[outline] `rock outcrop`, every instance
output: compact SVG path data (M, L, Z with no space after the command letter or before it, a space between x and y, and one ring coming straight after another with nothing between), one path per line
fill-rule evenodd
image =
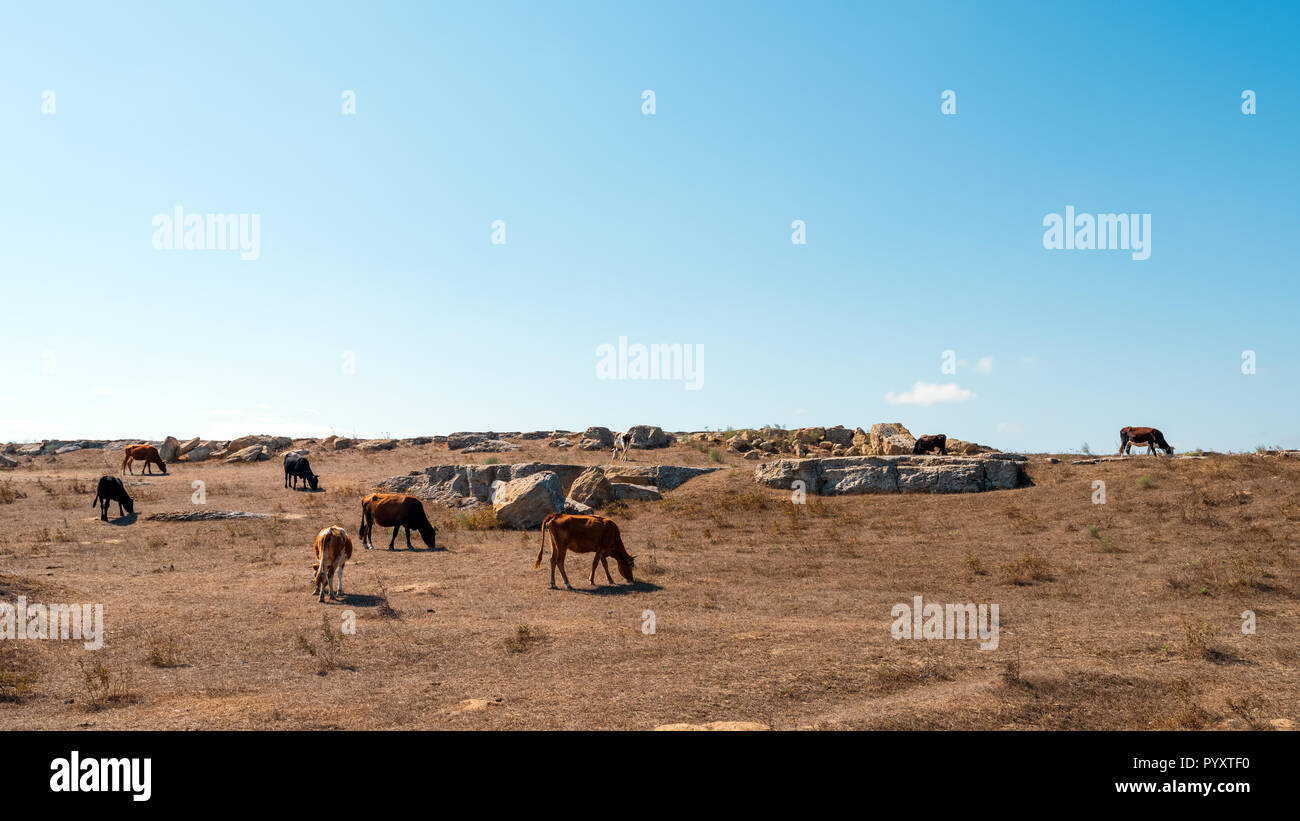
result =
M1015 488L1029 483L1025 468L1026 458L1022 455L997 453L973 457L893 455L889 456L862 456L780 460L760 464L755 470L755 482L772 488L791 489L795 480L802 481L806 492L821 495L839 495L907 492L962 493Z
M543 472L550 472L556 475L562 494L570 495L600 483L590 475L581 485L577 479L598 470L607 484L619 483L649 487L660 493L674 489L690 479L720 469L664 465L608 466L604 468L565 464L531 462L516 464L489 464L437 465L402 476L392 477L379 483L379 488L387 492L407 493L425 500L456 507L474 507L492 503L494 483L507 483ZM575 498L576 502L596 507L588 498ZM608 492L613 499L613 488Z

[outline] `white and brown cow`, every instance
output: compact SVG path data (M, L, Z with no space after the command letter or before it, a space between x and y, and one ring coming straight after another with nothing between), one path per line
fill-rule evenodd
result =
M627 460L628 454L632 441L632 434L629 432L623 432L615 435L613 451L613 460L617 462L620 452L624 461Z
M313 594L318 596L318 602L323 602L327 590L332 600L342 597L342 576L345 563L352 555L352 543L343 527L331 526L321 530L315 539L314 548L316 563L313 567L315 586Z

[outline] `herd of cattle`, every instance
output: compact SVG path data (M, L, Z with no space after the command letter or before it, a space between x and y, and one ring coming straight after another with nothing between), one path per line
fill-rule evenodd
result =
M545 517L541 529L541 545L533 569L540 569L549 534L551 539L550 588L556 589L555 572L558 567L567 589L572 589L564 564L566 553L594 553L589 581L594 585L597 567L602 567L610 584L614 584L607 560L614 557L623 578L634 584L634 556L626 552L617 523L600 515L554 513ZM405 529L407 549L412 550L411 531L416 530L429 550L436 550L436 528L430 521L419 498L404 494L372 493L363 498L359 535L366 550L374 549L372 534L374 525L393 528L388 550L393 550L400 529ZM322 603L327 593L333 600L342 597L342 571L354 548L344 527L332 525L320 530L314 541L313 594ZM110 503L118 503L119 516L134 515L134 503L119 476L107 475L100 477L92 506L100 505L102 521L107 521ZM1126 427L1120 430L1120 454L1129 454L1133 445L1147 446L1149 455L1155 455L1157 447L1170 456L1175 452L1158 429L1147 427ZM284 487L296 489L300 480L313 491L319 489L319 478L313 471L305 454L287 453L284 458ZM144 474L148 475L156 464L165 476L167 469L155 445L126 445L122 469L134 475L133 462L145 461ZM937 434L918 437L912 452L916 454L935 452L946 455L946 434ZM627 458L632 436L622 432L615 437L613 459Z

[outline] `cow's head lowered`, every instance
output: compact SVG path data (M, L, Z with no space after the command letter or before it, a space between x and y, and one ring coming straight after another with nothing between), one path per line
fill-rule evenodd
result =
M608 555L614 558L618 566L620 574L630 583L635 583L634 570L636 557L628 553L621 539L621 535L615 527L609 537L612 542Z
M319 489L319 476L315 474L310 474L306 480L311 490L315 491Z
M431 550L436 549L436 532L437 528L427 521L426 517L424 521L417 529L420 535L427 547Z

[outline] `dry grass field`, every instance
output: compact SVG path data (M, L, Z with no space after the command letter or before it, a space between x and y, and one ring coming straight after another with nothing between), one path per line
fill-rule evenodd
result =
M638 564L638 585L587 583L590 560L570 554L567 565L576 591L549 590L547 568L532 570L540 535L492 529L431 504L440 550L387 551L388 531L376 532L377 551L359 549L359 498L385 478L434 464L488 460L429 445L376 453L311 452L324 492L284 490L279 459L254 465L177 464L169 476L127 477L140 515L132 522L101 522L91 503L98 475L118 473L119 454L92 450L46 458L0 473L0 602L103 602L107 636L103 649L91 653L74 641L0 641L0 728L259 729L645 729L676 722L751 721L779 729L1114 729L1287 728L1300 718L1300 536L1300 459L1245 455L1073 465L1030 458L1031 488L977 494L810 497L806 506L752 481L754 463L726 454L721 471L690 481L658 502L635 502L613 513ZM928 602L998 603L1001 645L985 652L970 640L902 641L890 638L891 608L919 594ZM320 604L311 593L312 540L320 527L344 526L358 547L344 577L345 600ZM562 451L528 442L498 460L600 464L609 454ZM149 513L226 509L271 514L265 519L192 522L149 521ZM706 452L678 445L633 453L633 463L712 465ZM1257 634L1242 635L1244 610L1258 614ZM195 479L206 482L206 506L191 503ZM1092 504L1094 480L1106 482L1107 504ZM356 614L355 635L340 632L345 610ZM654 611L655 634L641 631L646 610Z

